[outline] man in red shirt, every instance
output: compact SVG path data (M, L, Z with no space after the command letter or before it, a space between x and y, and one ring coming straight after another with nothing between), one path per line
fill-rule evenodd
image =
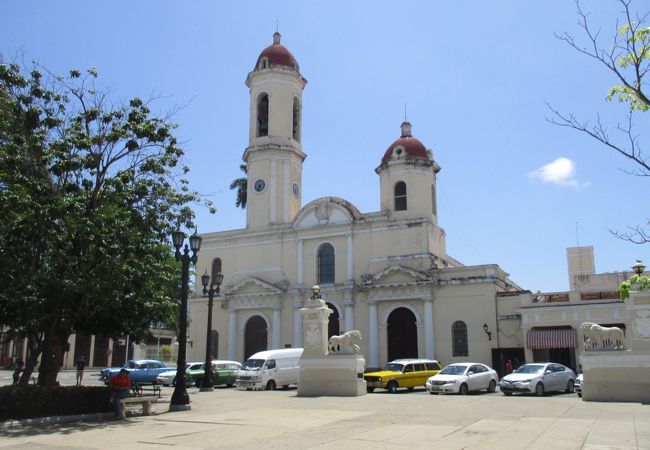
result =
M130 386L130 381L127 369L121 369L118 375L112 377L109 382L109 386L112 390L111 397L114 407L114 418L119 418L121 415L120 400L129 396Z

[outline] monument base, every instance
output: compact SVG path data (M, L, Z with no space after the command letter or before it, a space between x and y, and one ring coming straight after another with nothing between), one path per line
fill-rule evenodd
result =
M297 393L298 397L336 396L347 397L366 395L366 383L363 377L365 362L363 356L356 354L330 355L320 358L303 358L300 362L300 376Z
M582 400L587 401L620 402L633 402L646 403L650 402L650 355L634 353L628 350L619 352L593 352L581 355L580 359L584 376L582 387Z

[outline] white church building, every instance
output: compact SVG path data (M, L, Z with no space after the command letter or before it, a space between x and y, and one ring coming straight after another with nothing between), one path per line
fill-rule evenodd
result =
M223 273L225 280L213 311L212 353L218 358L242 361L258 350L302 346L300 309L316 284L321 287L321 295L334 312L330 318L330 335L357 328L363 334L362 349L368 367L379 367L399 357L432 357L445 364L457 361L479 361L500 368L507 358L523 358L520 325L516 311L520 304L502 293L519 293L520 289L497 264L465 266L446 253L444 230L439 226L436 201L436 182L440 169L431 151L413 135L411 123L402 122L400 132L384 153L378 153L376 174L379 178L380 211L360 212L350 201L325 195L302 205L302 168L307 159L301 144L302 94L306 84L295 57L280 43L280 33L274 33L273 44L263 50L245 81L250 93L249 144L242 156L248 167L247 228L202 234L203 242L196 268L197 275ZM189 357L200 360L205 356L207 298L192 298Z

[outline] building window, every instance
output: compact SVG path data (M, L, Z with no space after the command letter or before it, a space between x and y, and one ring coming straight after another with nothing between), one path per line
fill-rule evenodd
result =
M220 258L215 258L212 263L211 276L211 280L213 284L215 279L215 278L218 273L222 273L222 262Z
M321 245L318 251L318 284L334 283L335 263L335 255L333 246L328 243Z
M257 106L257 137L267 136L268 134L269 103L268 96L265 92L258 97Z
M468 356L468 348L467 327L464 321L455 321L452 326L452 356Z
M295 141L300 141L300 105L299 100L296 96L293 101L293 121L292 136Z
M406 194L407 196L406 184L401 181L396 184L394 188L395 210L400 211L407 210L407 199Z

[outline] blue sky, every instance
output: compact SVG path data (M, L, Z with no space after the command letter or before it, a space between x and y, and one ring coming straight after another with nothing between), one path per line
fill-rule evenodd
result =
M605 101L606 91L617 81L596 62L576 52L553 36L566 31L583 40L573 0L522 1L518 0L468 1L256 1L238 2L196 1L112 1L108 2L11 0L4 2L0 30L0 50L6 58L17 55L26 62L36 60L57 74L73 68L97 67L102 84L111 89L115 99L156 96L154 111L165 112L178 105L184 106L175 116L178 136L184 141L192 188L213 200L219 211L213 216L197 205L199 232L245 228L245 211L234 207L235 194L227 186L240 175L239 168L248 137L248 91L244 82L262 49L271 44L277 21L283 44L294 54L308 83L303 96L303 149L308 155L303 168L303 205L316 198L331 195L345 198L365 213L379 210L379 180L374 171L387 147L399 136L405 103L414 135L430 148L442 170L438 175L439 224L447 233L447 253L467 265L497 263L524 289L547 291L568 290L565 248L578 244L594 246L598 273L628 269L636 259L647 260L648 248L615 239L608 230L646 223L648 217L644 194L648 181L623 173L635 168L626 160L576 132L549 124L547 103L586 120L599 113L612 129L624 116L625 106ZM619 6L614 0L583 0L582 5L605 39L612 35ZM638 118L638 133L647 132L650 112Z

